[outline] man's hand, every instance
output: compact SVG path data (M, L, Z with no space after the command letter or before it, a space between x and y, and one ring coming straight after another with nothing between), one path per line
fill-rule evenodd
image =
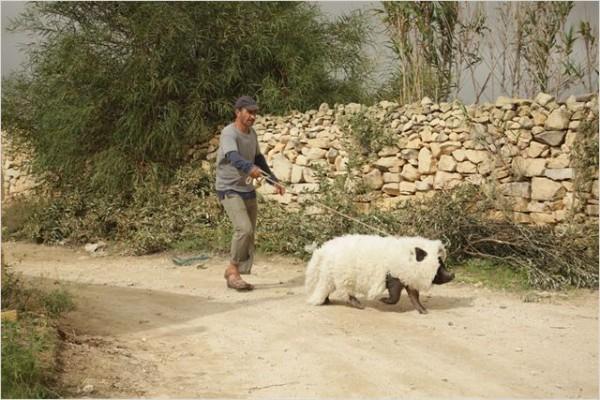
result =
M262 176L261 172L259 167L255 166L253 166L249 173L249 174L251 177L256 179Z
M283 195L285 194L285 187L280 184L281 183L276 183L274 186L277 194L284 196Z

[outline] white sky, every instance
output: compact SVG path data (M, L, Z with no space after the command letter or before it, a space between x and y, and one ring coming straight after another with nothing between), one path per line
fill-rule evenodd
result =
M5 30L7 24L10 19L16 17L25 7L26 1L1 1L0 7L2 31L1 44L1 74L4 78L11 72L19 68L25 57L21 50L24 44L33 40L33 38L23 33L12 33ZM379 82L383 80L389 70L391 52L386 46L387 37L384 33L384 26L376 17L372 17L373 35L376 42L374 47L367 50L375 64ZM380 2L352 1L327 1L318 3L325 14L333 18L356 9L367 10L371 8L380 8ZM583 19L588 20L598 37L598 27L599 9L597 1L577 1L567 24ZM474 100L472 86L460 91L460 98L468 104ZM496 89L487 93L482 100L494 101L493 96L503 95ZM485 2L486 7L495 7L500 2ZM481 67L476 73L482 77L487 74ZM582 89L573 89L575 93Z

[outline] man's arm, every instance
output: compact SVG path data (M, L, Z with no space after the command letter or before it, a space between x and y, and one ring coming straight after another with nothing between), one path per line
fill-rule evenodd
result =
M255 156L254 163L256 165L268 174L271 180L277 183L279 182L278 178L273 174L268 165L263 155L259 154ZM270 184L274 185L274 183L267 180Z

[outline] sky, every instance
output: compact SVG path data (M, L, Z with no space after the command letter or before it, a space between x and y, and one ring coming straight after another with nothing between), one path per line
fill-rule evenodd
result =
M17 70L26 57L22 51L23 45L36 39L22 32L13 33L5 30L9 20L17 16L25 7L26 2L20 1L5 1L1 0L0 7L2 31L1 39L1 74L4 78L13 71ZM381 82L388 76L391 69L393 55L387 46L387 38L383 24L374 15L370 14L373 31L374 46L369 48L367 52L374 63L377 81ZM365 11L375 8L381 8L380 2L356 1L329 1L325 2L316 2L321 8L325 15L333 19L350 11L359 10ZM570 15L567 24L583 19L588 20L598 37L598 17L599 9L597 1L578 1ZM464 102L469 103L474 101L474 87L465 79L465 87L459 92L459 96ZM484 95L482 100L493 101L496 96L504 94L492 87ZM480 66L475 72L476 80L483 82L489 70L484 66ZM485 2L485 6L491 10L501 2ZM581 92L582 88L574 88L573 92Z

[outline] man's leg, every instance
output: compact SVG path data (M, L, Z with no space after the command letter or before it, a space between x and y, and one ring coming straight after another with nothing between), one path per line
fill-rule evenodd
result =
M225 276L229 287L239 290L251 290L253 286L243 281L240 276L240 264L248 259L249 247L253 240L254 234L253 226L244 201L242 198L236 195L228 195L222 200L222 204L228 216L232 223L234 229L231 246L230 263L225 272Z
M252 233L248 247L248 257L244 260L239 262L239 270L241 274L250 274L253 264L255 249L255 238L257 215L257 199L257 198L244 200L247 212L252 228Z

